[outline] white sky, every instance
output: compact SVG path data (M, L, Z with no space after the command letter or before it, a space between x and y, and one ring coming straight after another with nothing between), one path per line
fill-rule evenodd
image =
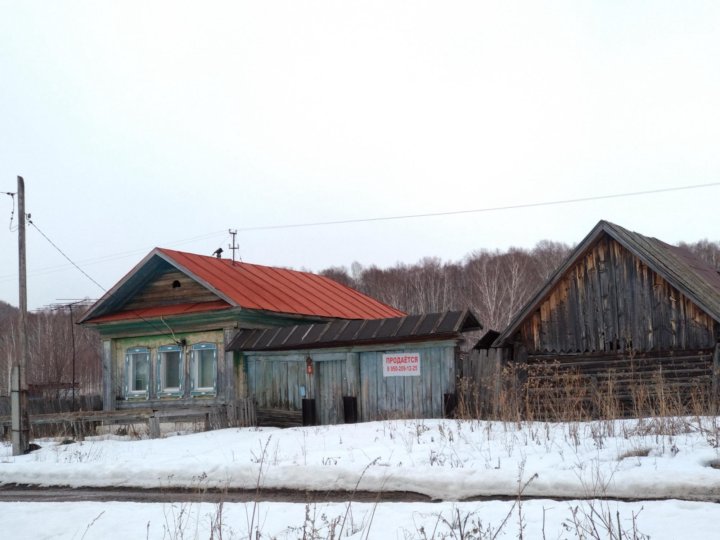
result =
M25 176L29 211L38 227L107 289L156 245L207 254L229 243L228 228L238 228L241 257L248 262L318 270L332 265L412 263L427 255L455 261L479 248L533 247L541 238L576 243L602 218L669 242L720 239L719 185L702 189L531 209L321 227L242 232L250 227L486 208L720 182L720 5L716 2L484 2L334 2L15 2L0 0L0 191L16 191L16 175ZM99 297L102 291L65 261L35 229L28 230L29 305L33 309L65 298ZM0 197L0 299L17 305L17 234L8 229L12 200Z
M594 509L621 521L622 530L632 530L632 514L636 514L638 532L660 539L717 538L720 471L709 465L718 462L719 450L713 447L720 425L716 417L693 417L562 424L441 420L392 421L286 429L264 428L229 429L151 440L131 440L127 437L97 438L62 446L57 440L38 440L41 450L13 458L9 443L0 442L0 484L38 484L47 486L185 488L202 493L206 488L289 489L325 492L329 490L406 491L424 494L441 503L352 503L353 521L365 525L347 537L355 539L421 538L418 529L445 531L437 516L450 520L459 511L497 530L508 514L512 514L500 538L519 538L519 520L510 501L452 502L479 496L517 496L519 482L525 486L523 494L542 498L524 503L525 538L575 538L574 529L564 529L563 522L572 524L572 509L578 507L580 517ZM0 515L7 538L79 538L87 532L87 538L208 538L210 518L217 515L218 507L197 504L69 503L7 503L0 503ZM298 538L291 528L302 527L305 505L261 502L257 508L263 537ZM231 503L223 511L226 538L247 538L253 504ZM349 512L345 504L317 504L308 510L331 519ZM188 516L184 534L166 534L163 525L175 531L181 511ZM599 496L631 499L635 502L591 501Z

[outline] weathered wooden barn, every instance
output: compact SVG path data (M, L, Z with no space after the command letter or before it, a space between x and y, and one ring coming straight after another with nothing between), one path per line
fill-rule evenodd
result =
M239 331L297 325L303 323L349 320L368 320L402 316L402 312L325 277L309 273L257 265L157 248L150 253L116 285L87 311L80 323L97 328L102 338L103 384L103 402L105 410L128 409L158 409L225 406L247 397L246 368L241 355L228 351L227 345Z
M606 221L600 221L549 280L518 313L493 344L502 354L505 365L518 368L525 408L532 414L556 416L560 413L585 411L588 415L661 413L672 408L689 411L713 409L717 403L720 354L720 276L717 271L694 256L687 250L628 230Z
M483 328L473 314L467 311L452 311L377 320L340 321L262 330L241 330L227 348L240 355L242 364L246 369L247 393L257 403L260 422L265 416L288 423L299 423L303 414L305 423L332 424L393 418L436 418L448 415L455 402L457 370L461 346L465 344L467 333Z

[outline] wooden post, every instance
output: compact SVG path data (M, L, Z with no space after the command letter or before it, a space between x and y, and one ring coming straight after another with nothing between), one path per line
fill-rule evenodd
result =
M116 409L115 396L115 378L113 356L113 344L111 339L104 339L102 343L102 352L103 384L102 390L103 410L108 411L112 411Z
M714 408L713 414L717 414L720 409L720 341L718 341L715 346L713 361L712 384L712 405Z
M218 394L222 393L225 403L230 403L235 399L237 394L236 387L236 378L234 357L236 353L232 351L227 351L226 347L230 344L235 333L235 329L224 329L224 362L222 372L223 373L222 380L218 380Z
M153 413L148 419L149 432L150 438L157 439L155 438L160 438L161 431L160 430L160 419Z
M77 410L76 405L76 388L75 390L76 382L76 350L75 346L74 325L73 317L72 304L69 304L70 318L70 325L72 345L72 410L73 412Z
M346 388L346 394L350 396L357 396L359 391L360 381L360 366L359 362L360 354L356 352L348 352L346 356L345 370Z
M19 256L19 302L20 312L18 328L19 335L16 356L13 362L12 371L11 405L12 409L12 443L13 455L23 455L29 450L29 427L27 387L26 375L27 363L27 293L25 239L25 208L24 179L18 175L17 179L18 187L18 207L19 219L18 234Z

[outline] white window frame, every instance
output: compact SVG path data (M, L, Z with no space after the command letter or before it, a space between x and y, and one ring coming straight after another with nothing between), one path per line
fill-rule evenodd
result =
M157 385L157 396L182 396L184 393L184 364L184 355L183 348L177 345L166 345L158 347L157 358L157 371L156 375ZM178 386L174 386L170 387L166 386L165 373L166 353L175 352L179 353L179 377Z
M125 365L126 369L125 386L125 394L127 398L148 398L151 384L151 372L152 360L150 350L146 347L134 347L126 349ZM142 354L146 355L147 367L147 381L146 388L142 390L137 390L133 388L134 384L135 369L136 363L136 357Z
M190 368L191 390L191 395L195 396L208 395L217 395L217 384L218 348L216 344L212 343L199 343L192 345L191 351L191 364ZM199 364L200 352L213 350L212 366L213 378L213 385L210 387L202 387L198 386L200 372L199 370L200 366Z

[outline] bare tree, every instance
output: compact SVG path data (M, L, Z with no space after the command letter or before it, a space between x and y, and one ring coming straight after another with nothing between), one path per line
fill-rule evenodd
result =
M687 243L681 242L679 246L687 249L702 260L720 271L720 242L715 242L705 239L692 243Z
M355 282L348 272L347 268L341 266L339 267L332 267L324 270L320 272L320 276L321 275L349 287L356 288Z
M462 263L444 262L435 257L425 257L413 265L398 264L393 267L382 269L376 266L364 267L354 261L349 272L343 267L328 268L323 274L369 295L408 313L421 313L470 308L477 314L484 325L490 328L504 328L514 314L527 300L534 290L550 276L569 253L570 247L562 243L542 241L532 250L512 248L505 252L481 250L471 254Z
M570 254L572 247L564 243L556 242L548 240L541 240L530 252L535 261L536 271L541 281L545 283L555 271Z
M470 287L470 305L488 328L504 328L515 313L526 301L538 282L537 274L532 256L527 252L517 248L512 248L506 253L483 251L474 252L465 262L465 270L468 275Z
M75 379L77 391L83 393L97 393L102 379L100 353L100 341L96 331L76 325L74 321L80 313L75 312L74 318L68 310L45 310L28 315L28 384L37 388L42 388L45 395L55 394L51 397L58 397L72 387L73 362L75 366ZM18 311L5 303L5 310L0 304L0 395L8 393L9 369L16 352Z

